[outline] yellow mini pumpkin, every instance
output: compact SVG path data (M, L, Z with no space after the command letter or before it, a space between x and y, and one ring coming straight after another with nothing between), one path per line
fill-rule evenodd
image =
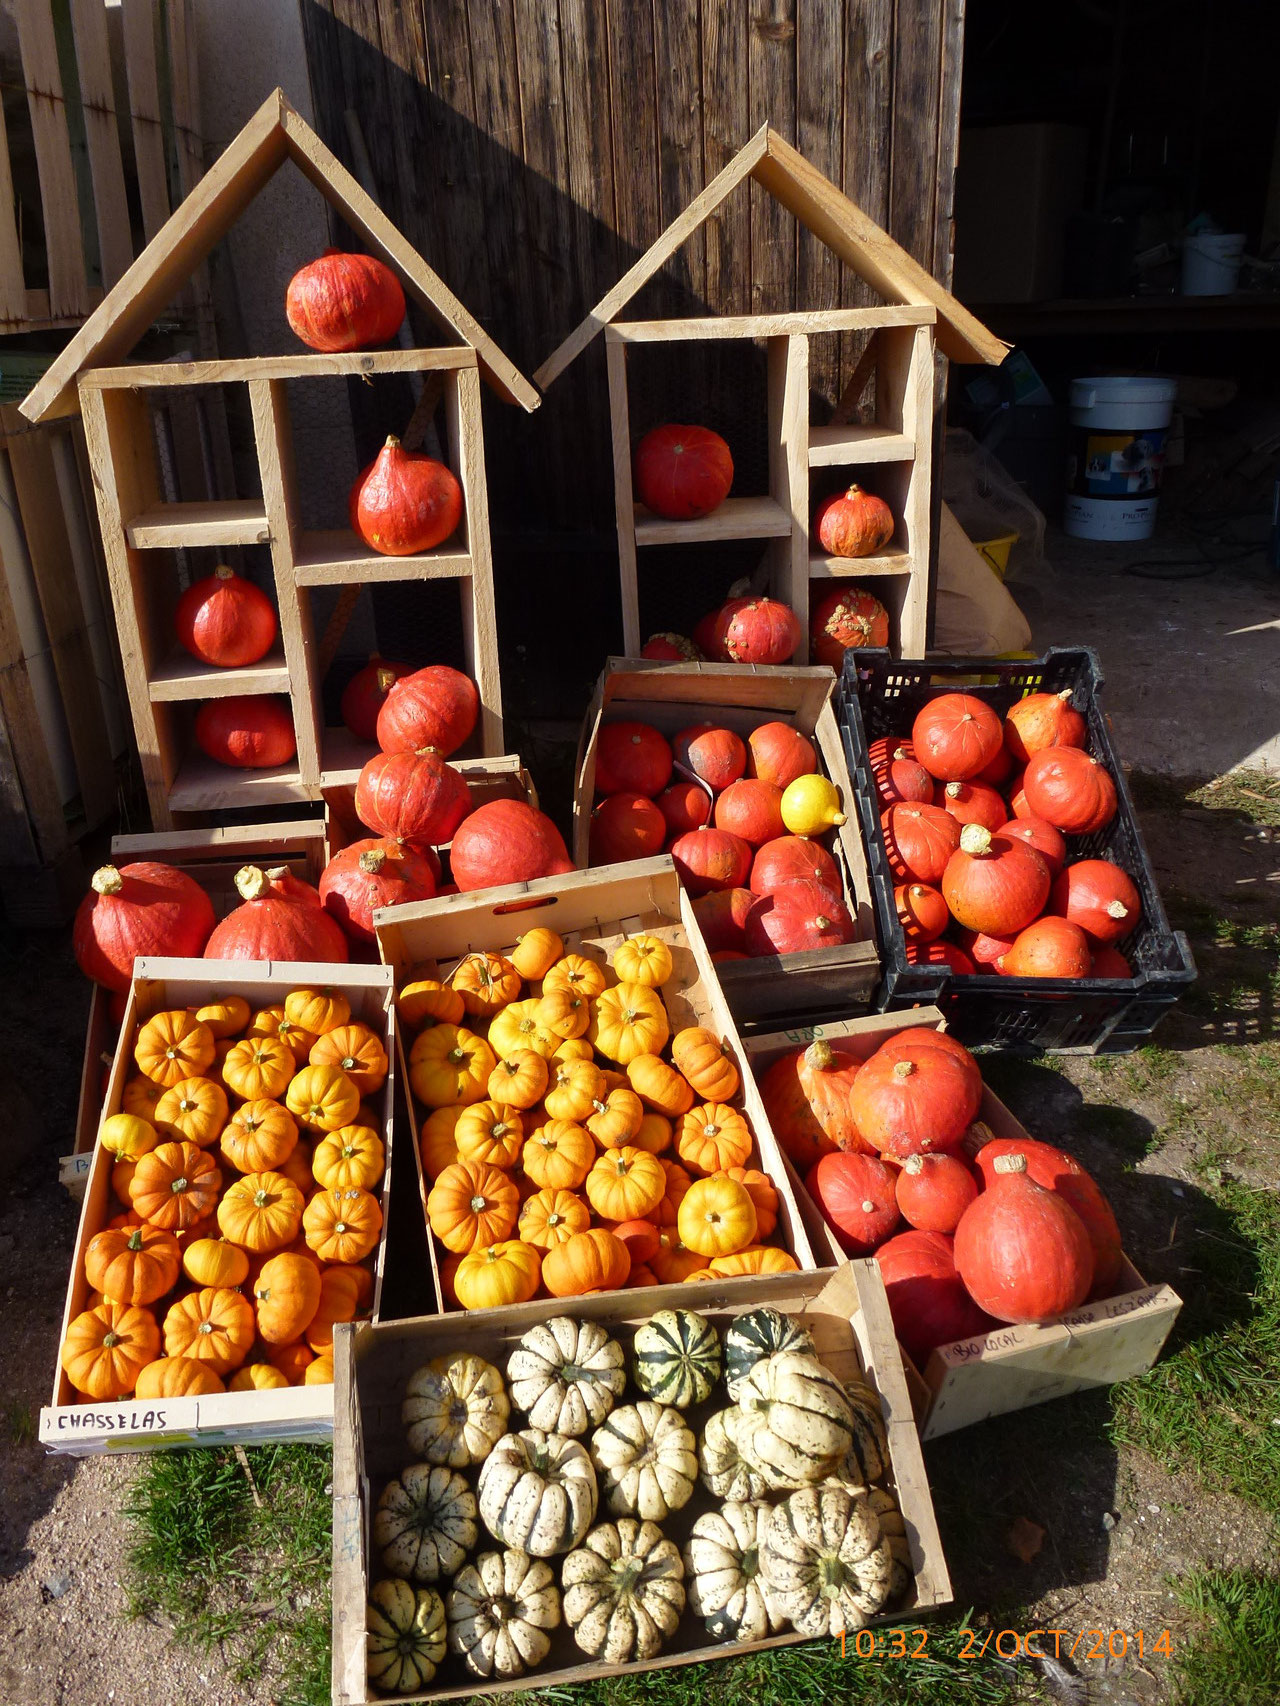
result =
M283 1005L275 1005L260 1010L254 1014L246 1033L248 1037L263 1036L281 1040L292 1050L297 1067L305 1064L316 1039L316 1033L308 1030L287 1016Z
M185 1009L158 1012L141 1026L135 1045L134 1057L141 1073L167 1089L189 1077L204 1075L215 1059L215 1041L212 1031Z
M151 1119L127 1113L117 1113L103 1120L98 1133L99 1141L104 1148L116 1155L119 1160L134 1163L144 1154L155 1148L161 1139Z
M596 1150L592 1138L578 1123L562 1120L549 1120L537 1128L526 1142L522 1152L522 1164L529 1178L540 1188L573 1189L583 1183L595 1160Z
M309 1058L311 1065L329 1065L341 1068L363 1097L375 1095L385 1082L389 1067L387 1052L381 1040L368 1025L353 1022L333 1029L320 1036L310 1052Z
M510 1239L463 1256L454 1277L454 1289L459 1302L466 1310L500 1307L529 1300L538 1288L541 1264L538 1251L526 1243Z
M164 1141L192 1143L201 1148L209 1148L216 1142L228 1118L228 1099L223 1088L208 1077L192 1077L184 1079L167 1089L157 1105L153 1122Z
M644 1110L639 1097L630 1088L620 1087L607 1091L605 1098L594 1103L592 1111L583 1123L593 1138L605 1149L617 1149L630 1142L642 1123Z
M456 990L436 979L416 979L405 984L396 1000L397 1012L402 1022L412 1032L430 1028L437 1024L461 1025L465 1012L462 996Z
M207 1025L217 1040L234 1037L244 1030L250 1020L251 1012L249 1002L239 995L231 994L216 998L210 1002L195 1009L195 1016L198 1021Z
M672 954L666 943L652 934L642 933L625 939L614 952L612 964L620 983L639 983L652 988L660 986L670 978L673 968Z
M662 1199L666 1188L666 1178L658 1158L629 1145L608 1151L597 1159L585 1181L585 1191L591 1206L604 1220L617 1223L647 1217Z
M712 1258L708 1265L712 1275L721 1279L757 1274L772 1274L798 1271L798 1263L788 1252L772 1246L751 1246L740 1252Z
M670 1119L678 1118L689 1110L695 1099L692 1088L679 1072L657 1054L643 1054L634 1058L627 1066L627 1077L631 1087L648 1107Z
M269 1098L246 1102L238 1108L222 1132L219 1151L240 1174L282 1169L296 1148L299 1136L297 1123L285 1107Z
M555 932L546 926L537 926L518 937L515 947L507 957L523 979L530 983L540 981L564 953L563 941Z
M645 1112L639 1127L630 1140L633 1145L656 1155L664 1154L671 1146L673 1135L672 1121L661 1114Z
M562 989L594 999L604 990L606 981L605 968L581 953L568 953L552 965L543 977L543 995Z
M303 1374L302 1383L308 1386L333 1384L334 1375L332 1347L314 1357L307 1365Z
M682 1199L678 1212L677 1226L680 1238L686 1247L707 1258L734 1254L751 1245L756 1236L757 1222L753 1200L743 1185L721 1172L693 1183Z
M297 1069L293 1049L279 1037L251 1036L236 1043L230 1048L222 1065L222 1078L231 1091L245 1100L277 1099L284 1094Z
M227 1188L217 1209L217 1223L222 1236L252 1253L272 1252L282 1248L297 1236L303 1210L304 1198L297 1186L281 1173L269 1170L240 1176Z
M496 1064L496 1055L486 1040L465 1029L441 1024L422 1032L414 1041L410 1055L409 1078L414 1093L428 1109L474 1103L484 1099L489 1078Z
M383 1221L382 1211L376 1198L369 1192L355 1187L339 1190L321 1190L308 1202L301 1218L308 1247L324 1262L357 1263L367 1256L377 1244Z
M533 1049L521 1049L498 1061L487 1082L487 1099L520 1110L530 1109L538 1103L546 1091L549 1080L549 1069L547 1060Z
M284 1002L284 1016L291 1023L317 1037L348 1023L350 1018L350 1006L346 997L334 988L300 989L288 993Z
M313 1132L331 1132L353 1122L359 1111L360 1097L355 1085L340 1068L331 1065L313 1066L307 1065L290 1081L286 1095L286 1106L303 1127Z
M605 990L595 999L591 1025L587 1035L600 1052L623 1068L638 1056L644 1054L660 1054L671 1033L665 1008L658 992L640 984L628 983Z
M429 1180L434 1180L450 1165L458 1160L455 1136L457 1123L463 1111L461 1104L434 1110L422 1124L419 1146L423 1169Z
M586 1204L569 1189L547 1189L538 1190L522 1204L517 1224L518 1238L542 1250L549 1249L590 1226L590 1213Z
M705 1176L747 1163L752 1149L752 1137L744 1115L722 1104L705 1103L695 1107L680 1120L677 1130L676 1149L681 1162L695 1174Z
M184 1244L181 1254L182 1273L197 1286L229 1289L241 1287L249 1276L250 1262L247 1252L241 1247L222 1238L201 1237Z
M124 1114L151 1122L158 1102L164 1091L164 1086L140 1073L126 1082L122 1091L121 1106Z
M172 1398L190 1396L202 1396L226 1391L224 1382L210 1364L192 1356L165 1356L147 1364L140 1370L135 1388L135 1396L140 1399Z
M589 1040L584 1037L564 1040L558 1046L552 1059L555 1064L579 1060L594 1061L594 1048Z
M727 1103L737 1093L740 1083L738 1070L726 1047L714 1033L702 1027L689 1027L676 1033L672 1041L672 1060L699 1097L707 1102Z
M543 1025L537 1016L542 1002L536 997L510 1003L491 1019L488 1031L488 1041L495 1054L501 1056L523 1049L530 1049L547 1059L551 1058L562 1039Z
M481 951L464 956L450 976L450 984L461 995L466 1013L479 1018L490 1018L519 997L521 982L520 975L513 965L500 954Z
M227 1384L227 1391L248 1391L273 1390L286 1388L291 1384L286 1374L268 1362L247 1363L234 1372Z
M318 1354L332 1347L334 1325L354 1321L360 1306L359 1274L367 1271L355 1266L331 1266L322 1270L320 1303L304 1334L308 1346Z
M324 1189L341 1189L353 1186L370 1190L379 1188L385 1172L385 1153L383 1141L373 1129L358 1125L349 1125L325 1136L317 1145L312 1158L312 1171L315 1179Z
M553 1068L544 1100L547 1113L552 1119L582 1122L594 1111L597 1102L602 1102L606 1093L604 1079L594 1061L589 1059L557 1063Z
M467 1106L458 1120L454 1135L459 1159L509 1169L518 1161L524 1142L524 1129L519 1111L488 1100Z
M181 1298L170 1307L163 1322L164 1351L168 1357L191 1357L204 1363L224 1377L244 1361L254 1341L255 1321L253 1306L238 1290L208 1287Z
M588 1029L591 1015L590 1001L586 996L563 989L557 989L543 995L537 1004L536 1015L538 1022L562 1041L584 1037Z

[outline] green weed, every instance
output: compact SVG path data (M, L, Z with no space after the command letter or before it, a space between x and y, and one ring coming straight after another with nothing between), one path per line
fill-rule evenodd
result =
M1192 1611L1200 1624L1192 1643L1180 1653L1175 1647L1175 1706L1272 1706L1280 1696L1280 1578L1239 1571L1210 1571L1172 1584L1177 1597Z

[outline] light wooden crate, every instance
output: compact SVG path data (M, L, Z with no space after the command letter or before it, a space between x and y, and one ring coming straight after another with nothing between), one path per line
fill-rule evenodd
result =
M1167 1284L1149 1285L1126 1256L1122 1265L1119 1290L1113 1297L1085 1304L1054 1322L1038 1325L1011 1325L935 1348L922 1372L916 1370L904 1349L902 1356L913 1389L922 1439L929 1440L993 1417L1098 1386L1111 1385L1146 1372L1156 1362L1183 1303ZM817 1026L804 1026L747 1039L746 1047L755 1072L760 1073L782 1055L822 1037L867 1058L890 1036L909 1028L946 1029L940 1010L928 1007ZM978 1118L998 1138L1026 1139L1032 1136L985 1084ZM823 1236L820 1212L801 1184L802 1208L815 1243L833 1254L840 1249L829 1229Z
M609 659L588 710L579 747L574 802L574 856L576 864L587 866L599 729L605 722L632 719L648 722L670 737L691 723L710 720L745 736L762 723L778 719L791 724L814 742L823 772L837 785L847 820L835 834L834 855L841 871L846 903L858 929L858 940L843 946L717 965L718 979L736 1019L749 1028L797 1014L814 1016L833 1011L848 1013L867 1008L881 977L869 875L841 738L832 707L834 679L825 667L802 668L704 664L666 664L638 659Z
M332 1387L319 1386L140 1401L129 1397L116 1403L79 1400L58 1363L50 1405L40 1411L39 1438L48 1451L76 1455L212 1444L328 1439L332 1428ZM349 999L353 1017L371 1026L385 1041L391 1070L379 1098L386 1166L381 1193L385 1224L375 1257L373 1308L376 1314L383 1282L386 1214L390 1199L395 1070L395 1019L390 976L385 967L298 963L139 958L135 966L102 1111L107 1116L119 1111L123 1087L133 1069L132 1046L138 1025L158 1011L206 1003L218 993L241 993L256 1007L269 1005L300 986L321 985L340 991ZM85 1308L89 1289L83 1268L86 1246L112 1215L111 1173L114 1157L99 1145L93 1151L73 1256L59 1347L73 1318Z
M411 966L420 975L433 964L442 976L467 952L510 950L519 934L537 924L547 924L563 938L567 949L605 964L623 937L643 930L662 938L673 952L673 974L661 990L673 1031L702 1024L721 1037L740 1072L742 1107L755 1138L750 1164L766 1171L778 1191L780 1240L804 1270L817 1265L797 1205L795 1176L777 1144L747 1064L743 1046L689 904L669 859L663 857L595 872L584 872L377 912L374 919L382 959L392 968L397 989ZM424 1220L429 1183L422 1168L417 1135L427 1111L416 1104L407 1070L408 1039L403 1038L401 1069L413 1126L415 1155ZM434 1237L427 1237L438 1306L445 1309Z
M463 1323L436 1318L335 1331L335 1377L332 1698L336 1706L370 1706L384 1697L369 1689L366 1678L365 1607L369 1589L381 1574L372 1543L373 1514L379 1487L403 1469L407 1455L399 1417L406 1379L424 1362L457 1349ZM914 1582L906 1601L871 1622L889 1623L922 1616L951 1600L951 1588L882 1282L874 1262L847 1262L835 1273L753 1277L697 1286L697 1307L721 1329L739 1312L769 1304L803 1319L823 1360L842 1380L862 1376L880 1397L889 1437L892 1487L904 1518ZM667 1651L654 1661L608 1666L586 1660L563 1625L554 1634L545 1667L510 1682L484 1682L467 1674L458 1660L446 1660L434 1688L403 1699L421 1701L565 1686L575 1682L763 1651L803 1640L793 1633L743 1643L715 1642L687 1608ZM465 1347L503 1368L516 1340L534 1324L564 1312L565 1301L554 1299L490 1311L466 1321ZM656 1310L689 1304L687 1285L574 1298L574 1318L591 1319L626 1338ZM700 1483L690 1503L662 1526L681 1544L696 1517L716 1504Z

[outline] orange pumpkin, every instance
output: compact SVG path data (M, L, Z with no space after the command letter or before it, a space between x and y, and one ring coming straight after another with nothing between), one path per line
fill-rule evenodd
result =
M594 1061L594 1050L592 1044L585 1038L569 1039L560 1042L551 1059L556 1063L580 1060Z
M164 1141L189 1142L201 1148L209 1148L216 1142L227 1120L229 1111L227 1095L220 1085L206 1077L190 1077L182 1080L167 1089L157 1104L153 1122Z
M423 1169L429 1180L434 1180L450 1165L458 1160L455 1136L456 1125L464 1109L459 1104L434 1110L422 1124L419 1147Z
M625 939L614 952L612 964L620 983L639 983L654 989L663 984L670 978L673 968L672 954L666 943L652 934L643 933Z
M135 1169L129 1188L129 1201L144 1219L168 1231L187 1230L209 1215L215 1208L223 1177L212 1156L194 1145L184 1142L162 1144L142 1157Z
M167 1312L163 1325L165 1355L172 1357L187 1356L208 1364L217 1374L225 1376L245 1360L254 1340L255 1325L252 1305L240 1292L231 1289L210 1287L191 1293L175 1302Z
M694 1181L688 1171L676 1161L661 1158L659 1163L664 1175L664 1196L646 1218L661 1228L673 1228L677 1225L679 1204Z
M355 1263L361 1261L376 1246L383 1222L382 1212L376 1197L363 1189L348 1188L340 1190L321 1190L308 1202L302 1216L302 1223L309 1249L325 1262Z
M542 1250L547 1250L590 1227L590 1214L586 1204L569 1190L541 1189L529 1197L521 1206L517 1226L518 1238Z
M285 1093L297 1069L293 1049L279 1037L250 1036L234 1044L228 1052L222 1066L223 1080L233 1093L246 1100L276 1099Z
M350 1006L346 996L331 988L294 990L287 995L283 1004L285 1017L291 1024L311 1033L316 1038L350 1022Z
M685 1194L679 1208L677 1225L681 1243L705 1258L734 1254L750 1245L756 1237L756 1216L752 1198L742 1184L722 1172L695 1182Z
M756 1245L736 1253L714 1257L707 1266L715 1277L728 1278L754 1274L771 1274L798 1271L798 1263L789 1253L776 1247Z
M626 983L606 990L595 999L587 1035L599 1052L624 1068L640 1054L659 1054L668 1041L671 1027L659 992L639 983Z
M312 1158L312 1171L315 1179L324 1189L340 1189L352 1186L372 1190L379 1188L385 1172L385 1152L383 1142L375 1131L365 1126L350 1125L327 1135L317 1145Z
M249 1276L250 1258L244 1249L222 1238L202 1237L186 1243L181 1249L181 1268L184 1275L198 1287L237 1288L243 1285Z
M627 1066L627 1077L631 1087L649 1108L672 1119L678 1118L689 1110L695 1100L692 1088L682 1075L658 1055L645 1054L636 1057Z
M520 974L510 962L501 955L482 951L463 956L449 978L451 985L461 996L466 1012L475 1017L490 1018L519 997L521 985Z
M465 1256L459 1253L452 1253L438 1261L437 1268L442 1301L446 1304L458 1305L455 1284L457 1270Z
M454 1277L454 1289L458 1302L468 1310L498 1307L529 1300L538 1288L541 1264L538 1252L527 1243L509 1239L462 1256Z
M373 1273L368 1267L360 1265L340 1265L337 1270L354 1282L356 1291L357 1317L366 1312L372 1301L375 1283Z
M215 1041L212 1031L185 1009L158 1012L141 1027L134 1047L134 1059L142 1073L165 1089L190 1077L203 1075L214 1061Z
M639 1127L630 1140L633 1145L656 1155L662 1154L671 1147L673 1135L672 1121L661 1114L645 1112Z
M271 1252L281 1249L297 1235L304 1204L303 1194L288 1178L276 1171L267 1170L240 1176L229 1186L218 1205L217 1218L220 1231L229 1241L255 1253Z
M694 1173L704 1176L735 1166L744 1166L751 1154L753 1140L744 1116L723 1104L705 1103L695 1107L681 1119L677 1132L676 1149L681 1161Z
M325 1268L320 1275L321 1288L319 1305L305 1332L306 1343L317 1353L332 1347L334 1325L354 1320L360 1306L360 1284L358 1276L368 1271L357 1266L338 1266Z
M140 1399L170 1398L208 1395L226 1390L222 1379L209 1363L191 1356L164 1356L148 1364L139 1372L134 1394Z
M489 1101L522 1111L533 1108L545 1094L549 1080L548 1061L533 1049L519 1049L497 1062L487 1082L486 1093Z
M454 1133L459 1159L499 1167L512 1167L519 1158L524 1144L524 1128L519 1112L490 1101L483 1101L468 1106L459 1118Z
M592 1114L597 1103L603 1101L606 1091L604 1077L590 1058L556 1062L545 1095L546 1112L552 1119L582 1123Z
M585 996L566 989L555 989L543 995L536 1008L536 1022L562 1040L572 1040L585 1036L591 1017L590 1000Z
M298 1143L283 1163L276 1168L261 1170L278 1172L298 1189L304 1199L314 1192L317 1183L312 1172L312 1148L305 1139L300 1138Z
M557 1297L585 1295L592 1292L616 1289L625 1285L630 1269L630 1259L625 1245L611 1232L602 1228L593 1228L577 1234L547 1252L542 1263L541 1280L550 1294Z
M133 1180L137 1170L138 1162L119 1159L113 1165L111 1171L111 1187L116 1198L122 1203L130 1202Z
M743 1186L751 1197L756 1213L756 1236L761 1240L767 1239L774 1230L778 1220L778 1194L769 1177L758 1169L734 1167L726 1170L727 1176Z
M538 926L519 936L508 958L523 979L530 983L540 981L564 953L562 939L548 927Z
M264 1098L247 1102L238 1108L221 1134L220 1153L240 1174L281 1169L295 1150L299 1136L297 1123L287 1109L276 1101Z
M359 1023L349 1023L320 1035L309 1054L310 1064L317 1066L326 1065L340 1067L362 1095L375 1095L385 1082L389 1068L387 1052L381 1040L369 1026Z
M448 1250L465 1254L508 1239L515 1225L519 1203L518 1191L514 1182L498 1169L480 1164L460 1161L445 1168L433 1185L427 1200L428 1219L433 1233Z
M320 1385L332 1385L334 1377L332 1347L314 1356L304 1370L302 1383L307 1386Z
M418 979L406 983L399 993L396 1003L398 1016L411 1032L432 1028L436 1024L460 1025L466 1012L461 993L435 979Z
M195 1016L198 1022L206 1024L217 1040L234 1037L245 1028L250 1018L250 1005L242 996L231 994L216 998L212 1001L195 1009Z
M659 1285L659 1280L649 1265L642 1263L633 1265L626 1283L628 1289Z
M542 1025L538 1017L541 1001L535 997L510 1003L490 1020L488 1028L488 1043L497 1056L507 1054L520 1049L530 1049L548 1059L552 1058L562 1039Z
M138 1227L101 1230L90 1240L85 1252L85 1275L89 1285L102 1293L107 1300L123 1305L133 1306L150 1304L163 1296L176 1284L181 1268L181 1253L177 1242L170 1232L145 1224Z
M484 1099L488 1080L497 1062L495 1053L485 1039L463 1028L440 1024L419 1034L412 1047L409 1064L409 1078L414 1094L428 1108L470 1104Z
M524 1145L521 1159L525 1171L538 1187L554 1189L574 1189L584 1182L596 1156L595 1146L590 1136L577 1123L553 1119L538 1127Z
M160 1332L154 1317L146 1308L122 1305L107 1300L81 1313L70 1322L61 1351L61 1364L74 1388L88 1398L103 1401L116 1401L132 1392L141 1369L160 1354Z
M283 1375L288 1386L297 1386L305 1383L307 1370L316 1360L315 1354L304 1341L300 1340L289 1344L268 1347L268 1362Z
M570 953L563 956L544 973L542 986L544 995L563 989L593 1000L604 991L606 980L605 970L598 964L581 953Z
M318 1132L331 1132L351 1123L359 1112L360 1096L354 1084L340 1068L330 1065L306 1066L288 1084L286 1106L304 1128Z
M585 1190L591 1206L604 1219L616 1222L646 1217L658 1204L665 1193L666 1179L659 1159L647 1152L628 1146L606 1151L597 1160L585 1180Z
M698 1096L709 1102L726 1103L736 1094L740 1086L738 1069L723 1043L710 1031L702 1027L691 1027L678 1032L672 1040L671 1050L674 1063Z
M286 1374L268 1362L254 1362L245 1364L235 1372L227 1383L227 1391L255 1391L287 1388L291 1384Z
M248 1037L268 1037L282 1041L290 1048L297 1066L305 1065L317 1034L308 1030L287 1016L283 1004L262 1009L253 1016L247 1032Z
M616 1149L628 1144L639 1129L643 1119L643 1107L638 1096L627 1087L618 1087L608 1091L604 1100L593 1103L593 1111L584 1122L586 1129L603 1148Z
M683 1284L695 1272L704 1266L705 1259L689 1249L680 1241L677 1229L673 1227L661 1229L659 1239L659 1248L651 1257L648 1264L661 1284Z
M164 1086L142 1074L127 1080L123 1088L121 1106L124 1113L150 1124L156 1106L164 1092Z
M304 1256L281 1253L271 1257L260 1271L254 1290L258 1333L267 1344L292 1343L304 1334L318 1311L322 1293L321 1275L315 1264Z
M611 1229L627 1249L632 1265L632 1280L628 1283L633 1283L637 1267L647 1262L660 1246L660 1232L651 1220L637 1219L615 1224Z

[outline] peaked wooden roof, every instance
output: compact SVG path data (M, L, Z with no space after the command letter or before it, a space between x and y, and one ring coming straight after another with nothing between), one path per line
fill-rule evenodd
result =
M617 315L656 271L747 177L752 177L889 302L934 306L937 311L937 342L945 354L958 362L1000 364L1010 347L992 333L879 226L768 125L764 126L669 226L536 372L534 381L545 390Z
M292 160L377 256L394 269L408 292L444 332L473 347L486 380L498 395L531 411L539 406L540 395L291 105L277 87L115 285L19 407L31 422L78 411L77 378L85 369L121 363L196 268L287 158Z

